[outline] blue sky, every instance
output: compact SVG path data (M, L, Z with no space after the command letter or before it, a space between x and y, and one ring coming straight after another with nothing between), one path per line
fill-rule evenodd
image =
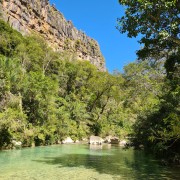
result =
M140 49L140 44L138 44L137 39L133 38L129 38L124 34L120 34L118 30L115 27L117 18L122 16L124 12L124 8L118 4L118 0L50 0L50 4L54 3L57 9L60 10L67 20L71 20L76 28L85 32L89 36L97 40L100 46L102 53L105 58L106 62L106 66L109 72L116 70L122 71L124 65L126 65L136 59L136 50Z

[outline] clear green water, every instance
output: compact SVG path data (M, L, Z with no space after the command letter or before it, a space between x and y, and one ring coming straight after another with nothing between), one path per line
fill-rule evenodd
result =
M180 179L180 169L177 167L176 169L164 167L159 166L157 162L149 156L147 156L142 152L133 150L133 149L124 150L119 147L107 145L99 146L95 146L72 144L74 145L63 145L44 147L40 147L23 149L19 150L1 151L0 154L0 179L3 180L87 180L104 180L135 179L139 180L144 179L173 179L177 180Z

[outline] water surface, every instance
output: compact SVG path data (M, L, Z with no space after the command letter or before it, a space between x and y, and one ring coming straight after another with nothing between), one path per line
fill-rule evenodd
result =
M176 168L164 167L160 166L157 161L150 156L145 155L142 151L136 151L132 149L124 150L120 147L108 145L98 146L93 146L78 144L73 144L71 145L61 145L45 147L28 148L19 150L1 151L0 154L0 180L96 180L108 180L131 179L169 179L180 179L180 169Z

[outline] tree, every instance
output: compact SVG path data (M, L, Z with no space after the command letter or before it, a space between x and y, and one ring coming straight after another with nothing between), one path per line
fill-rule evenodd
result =
M147 59L145 58L159 60L163 58L168 59L173 55L177 55L180 47L180 25L179 27L180 19L180 0L162 0L158 1L154 0L153 1L143 0L119 0L119 3L126 7L125 15L118 19L118 25L117 27L120 32L123 33L127 32L128 37L136 37L137 35L141 35L140 43L144 46L141 50L137 51L137 56L138 54L139 59ZM177 59L173 61L173 65L171 61L171 66L177 66L177 63L180 64L180 60L176 58ZM172 68L170 69L167 68L167 70L172 70ZM165 66L168 67L168 64Z
M148 60L150 64L165 61L164 66L166 70L166 79L163 88L162 95L158 96L159 102L152 112L153 107L149 108L149 113L147 110L144 114L139 114L134 129L134 134L135 138L134 143L144 144L146 148L153 150L156 154L167 155L173 157L173 161L177 155L180 160L179 151L179 145L180 141L179 132L180 126L179 122L180 106L179 100L180 86L180 75L179 77L180 69L180 25L180 0L170 0L172 1L162 0L158 1L154 0L150 1L146 0L119 0L120 3L126 7L125 15L117 20L119 23L117 27L120 32L123 33L127 32L128 37L136 37L137 35L141 35L140 43L143 44L143 48L137 51L137 53L139 60Z

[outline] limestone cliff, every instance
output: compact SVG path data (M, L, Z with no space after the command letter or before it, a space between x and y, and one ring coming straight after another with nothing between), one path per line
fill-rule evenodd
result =
M24 34L29 34L33 32L41 34L53 49L59 51L64 51L66 50L77 56L77 59L90 61L93 64L101 71L106 71L104 59L101 53L98 43L93 39L89 37L84 33L76 29L73 25L71 21L67 21L64 17L55 7L50 5L49 0L0 0L0 7L2 12L1 13L5 21L9 22L12 27L17 30Z

